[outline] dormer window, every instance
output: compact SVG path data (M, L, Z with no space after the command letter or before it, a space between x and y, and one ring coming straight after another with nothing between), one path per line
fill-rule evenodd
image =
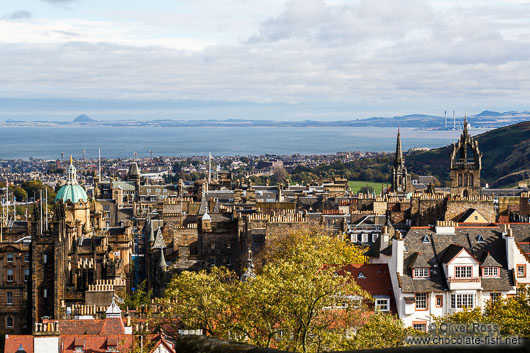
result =
M361 272L360 271L357 277L359 279L364 279L367 277Z
M425 243L430 243L430 240L428 236L426 235L425 234L422 238L422 242Z
M483 277L499 277L499 267L483 267L482 272Z
M472 266L455 266L455 278L471 278L472 276Z
M430 269L425 267L426 268L414 268L413 271L413 278L429 278L430 276Z
M485 242L484 237L483 239L482 235L478 234L480 235L477 235L476 240L477 242L481 243Z

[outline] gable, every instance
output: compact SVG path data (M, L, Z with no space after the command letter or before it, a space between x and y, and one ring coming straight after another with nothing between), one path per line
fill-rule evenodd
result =
M469 209L469 210L465 212L459 220L459 223L473 223L482 224L489 223L486 218L479 213L476 209Z
M466 248L462 248L462 250L448 262L447 263L448 265L463 264L473 264L471 265L479 264L479 262Z

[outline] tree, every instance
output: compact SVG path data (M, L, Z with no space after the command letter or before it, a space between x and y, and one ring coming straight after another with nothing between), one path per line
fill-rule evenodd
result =
M45 191L47 188L48 192L48 203L53 203L56 195L55 191L49 186L44 184L39 180L30 180L25 182L22 184L22 188L26 191L28 196L31 197L35 196L35 198L39 198L39 190L42 190L43 194L43 197L45 197Z
M219 338L237 340L265 347L274 347L291 351L308 352L337 349L348 346L347 334L352 328L359 331L369 318L369 314L362 302L370 296L360 289L351 276L337 276L335 266L364 260L362 250L329 233L322 228L309 226L290 229L281 228L269 237L254 278L243 282L232 272L224 268L213 267L211 272L183 272L172 279L165 294L166 315L170 318L177 318L186 329L202 329L208 334ZM384 341L384 335L379 336L378 346L394 346L402 331L399 323L386 317L378 317L380 322L390 323L388 328L389 342ZM373 330L360 335L355 344L359 345L362 337L374 335Z
M409 328L405 328L403 322L393 315L388 313L379 312L370 316L365 324L361 326L358 331L344 342L342 349L347 350L373 349L382 348L386 348L402 346L405 340L407 335L411 334L413 330Z
M21 187L17 185L12 188L12 191L14 195L18 201L26 201L28 196L27 192Z
M473 309L465 308L460 312L449 315L435 318L436 322L440 323L444 322L459 323L490 323L499 325L501 335L512 335L530 338L530 285L521 287L518 296L511 298L499 298L495 301L488 301L483 311L478 307Z
M124 301L124 304L122 304L124 310L128 308L133 310L139 308L150 305L152 296L152 289L146 291L146 280L140 283L136 289L132 294L127 296Z
M285 182L286 178L287 180L288 174L284 167L278 166L274 168L273 173L273 179L274 183L279 184Z

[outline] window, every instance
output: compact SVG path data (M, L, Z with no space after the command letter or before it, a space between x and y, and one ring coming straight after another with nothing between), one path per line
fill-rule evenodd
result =
M363 233L362 236L362 242L364 243L368 241L368 234Z
M427 310L427 293L416 293L415 298L416 311L417 310Z
M146 192L149 193L151 192L151 189L146 189Z
M524 265L517 265L517 277L520 278L526 277L526 266Z
M436 303L435 303L437 308L442 308L443 306L443 296L441 295L437 295L436 298Z
M231 244L229 241L226 246L228 250L229 249L231 248Z
M215 243L211 243L211 249L215 249Z
M414 268L413 275L414 278L429 278L429 268Z
M43 263L46 264L47 264L48 259L47 254L43 254Z
M29 262L29 254L25 254L24 257L24 262Z
M30 272L29 269L25 269L24 272L24 281L28 282L27 281L29 280L29 276Z
M9 269L8 271L7 269L7 281L9 282L13 282L13 270Z
M11 329L14 325L14 320L12 316L10 315L9 314L6 318L6 327L11 327Z
M372 234L372 242L375 242L377 240L378 236L378 234Z
M211 258L210 260L210 264L211 266L215 266L216 264L216 259L215 258Z
M354 233L352 234L351 235L351 242L354 243L358 242L358 235Z
M472 276L472 267L470 266L455 266L455 277L458 278L471 278Z
M231 258L227 258L226 262L226 266L229 267L231 266Z
M474 294L452 294L451 297L451 308L453 309L464 308L462 307L473 308L474 306Z
M156 189L156 193L160 193L160 189Z
M75 346L75 350L73 351L78 352L83 352L83 346Z
M388 311L390 310L389 306L389 302L390 300L386 298L377 298L379 299L375 299L375 311Z
M423 331L421 332L426 332L426 328L427 328L426 322L413 322L413 326L414 330Z
M499 299L501 294L499 293L493 292L495 293L490 293L490 299L492 302L496 302Z
M499 268L497 267L484 267L483 270L483 276L486 277L498 277L499 275Z
M6 296L7 294L6 299L7 297L6 302L8 304L13 304L13 299L12 292L8 292L7 291Z
M43 291L43 297L46 298L47 298L48 295L47 288L44 288Z
M14 258L13 254L7 254L7 261L8 263L12 263Z

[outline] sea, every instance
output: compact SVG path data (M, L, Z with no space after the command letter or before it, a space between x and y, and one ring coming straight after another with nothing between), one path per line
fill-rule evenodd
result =
M90 127L82 126L54 127L0 127L0 159L6 160L21 159L60 159L63 152L66 157L71 154L74 158L81 158L84 152L86 158L97 158L100 148L102 158L132 158L135 152L139 158L153 156L203 156L209 153L220 156L275 155L294 155L334 154L338 152L353 151L374 152L395 151L397 129L382 127L236 127ZM403 149L418 148L434 148L452 144L462 132L449 130L439 131L402 128L401 133ZM486 130L472 130L474 135Z

